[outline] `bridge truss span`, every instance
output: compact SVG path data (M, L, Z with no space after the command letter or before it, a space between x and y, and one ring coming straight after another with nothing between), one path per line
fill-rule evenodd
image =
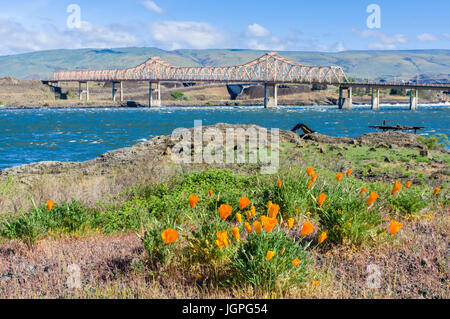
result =
M223 67L214 66L194 67L176 67L162 60L158 57L153 57L137 67L124 69L94 70L60 71L54 73L52 81L76 81L80 82L95 81L108 81L112 82L129 81L152 81L157 82L161 81L194 82L253 83L297 83L312 84L317 83L337 85L347 83L348 80L342 68L338 66L316 66L304 65L284 58L274 52L266 54L259 58L243 65Z

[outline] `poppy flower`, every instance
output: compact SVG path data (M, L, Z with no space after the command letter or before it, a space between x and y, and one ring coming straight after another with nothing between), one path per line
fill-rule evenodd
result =
M276 225L277 225L278 221L276 218L272 218L268 217L270 218L264 218L262 222L264 229L266 233L270 233Z
M288 221L288 228L291 229L292 229L294 222L294 218L289 218Z
M252 229L252 228L248 222L247 221L244 225L245 228L248 234L251 234L253 230Z
M277 184L278 188L281 188L282 186L282 181L280 180L279 179Z
M255 217L256 213L256 210L255 206L251 206L250 213L251 211L251 216L254 217Z
M395 180L394 186L392 192L391 190L392 195L394 195L398 192L400 191L403 186L399 183L396 181Z
M208 193L208 196L211 197L212 197L213 193L213 191L211 188Z
M221 241L217 240L215 242L218 248L221 249L223 248L223 243Z
M253 224L253 227L256 233L259 234L261 233L261 223L259 221L255 221Z
M306 236L312 233L314 229L314 226L308 221L304 223L302 228L301 230L301 234L302 236Z
M306 171L308 176L311 176L313 174L314 170L314 168L312 167L308 167Z
M269 207L273 204L272 201L269 201L267 204L267 208L271 208Z
M274 251L268 251L266 255L266 260L269 261L274 257L275 253Z
M347 177L350 177L353 171L352 169L349 169L346 174Z
M241 223L242 221L242 215L238 213L236 215L236 219L238 223Z
M239 209L242 210L249 206L250 204L250 200L246 197L241 197L239 203Z
M316 286L320 285L320 281L314 281L311 283L315 286Z
M232 227L232 232L235 240L238 241L240 238L240 234L239 229L238 227L234 227L233 229Z
M227 235L227 231L219 231L216 233L217 239L225 248L228 247L229 241L228 243Z
M327 195L323 193L322 192L319 196L317 201L319 206L321 207L325 201L327 197Z
M433 195L436 196L438 195L440 191L440 187L436 187L434 191Z
M360 191L360 194L364 194L367 190L367 187L363 187Z
M318 177L318 174L314 173L311 175L311 181L314 183Z
M272 204L270 208L269 209L269 217L272 218L276 218L280 208L279 205L275 204Z
M323 233L319 236L318 243L320 244L327 239L327 233L325 232L321 232Z
M299 259L295 259L292 261L292 265L295 267L299 265L300 264L300 260Z
M343 173L338 172L336 175L336 180L339 181L343 178Z
M376 192L372 192L366 202L367 205L370 206L374 203L379 196Z
M403 226L402 224L397 222L394 220L393 219L390 223L389 229L389 233L392 234L392 235L397 233Z
M189 198L190 207L193 208L195 207L199 199L196 195L190 195Z
M405 186L406 188L410 188L412 186L412 182L410 181L408 181Z
M49 199L46 203L47 208L50 212L54 206L54 202L50 200Z
M222 220L226 220L231 213L232 213L232 207L228 205L222 204L219 208L219 215Z
M313 180L311 179L307 185L307 189L308 189L312 188L313 184Z
M178 239L178 233L176 230L169 228L162 232L161 236L163 240L166 244L170 244L174 242Z

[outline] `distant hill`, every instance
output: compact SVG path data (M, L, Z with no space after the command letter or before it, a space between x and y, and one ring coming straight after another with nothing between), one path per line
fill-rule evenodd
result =
M185 50L167 51L156 48L135 48L62 50L43 51L9 56L0 56L0 77L10 76L22 79L38 79L49 78L53 72L58 70L87 69L118 68L133 67L153 56L157 56L174 65L183 66L203 66L210 65L225 66L245 63L261 56L268 51L246 50ZM429 79L448 79L450 75L450 50L410 50L406 51L347 51L334 53L286 51L277 53L287 58L300 63L315 65L338 65L343 67L348 76L358 79L385 80L401 79L406 80L415 79L419 73L422 80Z

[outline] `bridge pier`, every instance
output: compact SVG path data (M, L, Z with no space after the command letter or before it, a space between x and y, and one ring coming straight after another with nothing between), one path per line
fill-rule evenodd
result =
M352 87L345 88L347 89L347 96L345 99L343 96L343 87L339 87L339 101L338 103L339 109L345 109L349 110L352 109Z
M416 89L411 89L410 92L410 110L417 110L418 108L418 90Z
M274 83L275 84L269 84L265 83L264 86L264 107L267 108L277 108L278 105L277 100L277 94L278 84ZM267 88L271 88L272 90L272 97L270 97L270 93Z
M379 110L379 104L380 100L379 95L379 89L377 88L372 88L372 105L371 109L374 110Z
M89 101L90 97L89 91L89 87L88 82L78 82L79 86L78 87L78 91L79 99L81 102L83 93L86 93L86 101ZM83 90L82 87L82 83L86 83L86 90Z
M150 108L157 107L161 107L161 85L159 81L155 83L157 84L157 85L156 89L153 90L152 86L153 82L150 81L149 84L149 106ZM157 99L153 99L153 91L156 91L157 95Z

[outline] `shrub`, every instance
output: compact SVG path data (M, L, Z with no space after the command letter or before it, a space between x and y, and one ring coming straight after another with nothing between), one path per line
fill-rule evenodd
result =
M186 100L186 98L184 94L185 93L179 92L174 92L172 93L171 94L172 98L175 100Z
M418 213L425 208L429 204L424 199L420 193L412 189L410 190L405 190L401 192L398 196L389 196L388 201L391 213L397 213L413 215Z
M233 277L236 282L243 282L250 283L256 291L263 292L267 292L271 291L277 286L281 289L286 289L292 286L302 283L307 277L307 266L310 262L307 250L309 244L302 245L303 243L295 240L287 235L283 230L267 233L263 231L259 235L254 232L247 237L246 241L242 242L231 262ZM267 252L272 250L275 254L271 260L266 260ZM294 267L292 263L294 259L299 259L301 263Z
M145 251L146 257L148 263L151 267L166 266L170 262L173 257L175 248L178 242L168 244L163 240L161 235L167 227L163 227L162 223L155 223L150 230L146 231L142 237L140 237Z

